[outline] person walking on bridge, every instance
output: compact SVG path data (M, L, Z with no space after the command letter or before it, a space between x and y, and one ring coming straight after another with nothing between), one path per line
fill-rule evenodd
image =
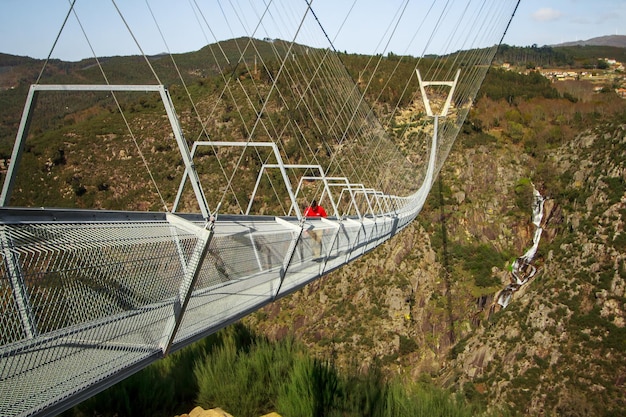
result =
M316 200L313 200L311 204L305 211L304 216L307 217L327 217L327 214L325 210L322 206L318 205Z
M310 218L318 217L319 218L328 216L325 210L322 206L318 205L316 200L313 200L310 206L305 209L304 216ZM322 248L322 230L317 230L313 229L308 231L308 233L314 241L315 243L313 246L313 254L315 258L319 258Z

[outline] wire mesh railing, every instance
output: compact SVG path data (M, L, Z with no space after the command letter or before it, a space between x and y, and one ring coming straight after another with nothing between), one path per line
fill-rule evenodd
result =
M230 323L367 252L392 236L412 220L411 211L362 219L309 219L305 223L295 218L223 216L207 231L202 216L181 217L156 213L106 212L32 209L0 209L0 237L3 263L0 278L2 309L0 313L0 416L55 414L138 370L172 350L176 350Z

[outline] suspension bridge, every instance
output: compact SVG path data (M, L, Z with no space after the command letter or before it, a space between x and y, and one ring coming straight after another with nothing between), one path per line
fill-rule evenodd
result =
M349 55L337 50L346 22L379 16L365 4L351 3L334 32L325 30L323 8L308 0L252 2L248 5L190 0L186 5L192 22L198 23L207 46L200 51L207 62L192 70L177 63L182 56L170 52L165 23L170 6L159 19L158 2L146 0L144 11L168 54L147 56L121 2L99 2L112 11L137 46L149 83L116 82L118 71L97 53L97 46L90 40L87 8L81 10L81 2L70 1L60 34L74 22L91 51L96 83L46 75L48 60L27 93L0 197L0 249L3 257L0 278L0 416L56 415L170 353L204 337L367 253L398 233L418 215L460 129L518 5L518 1L398 1L383 5L392 12L381 33L379 46L368 55ZM59 113L47 119L65 120L77 112L98 108L108 117L96 134L73 133L45 119L36 109L50 102ZM71 165L81 183L68 194L67 205L50 206L43 187L62 188L53 172ZM128 207L107 207L102 199L92 198L90 207L83 207L86 195L107 195L126 175L130 179ZM94 165L91 155L74 162L71 149L97 146L107 157L105 165ZM304 218L302 208L315 199L329 210L326 218ZM61 138L54 146L64 147L56 163L32 149L53 147L48 131ZM93 166L112 166L104 175L109 182L97 182ZM102 132L115 116L126 131ZM405 40L401 50L390 51L398 38ZM78 106L85 95L97 104ZM139 103L151 112L133 111ZM147 198L153 200L146 208L139 203ZM165 84L176 85L176 95Z

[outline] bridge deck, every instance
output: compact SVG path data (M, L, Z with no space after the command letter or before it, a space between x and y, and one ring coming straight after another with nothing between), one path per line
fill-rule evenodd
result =
M202 219L193 215L174 223L165 213L143 213L17 209L0 209L0 230L3 260L0 290L2 297L0 363L0 408L3 416L39 413L54 414L117 382L170 352L203 337L367 252L394 234L412 219L411 215L355 220L314 220L301 224L294 218L231 216L221 218L215 223L185 304L185 286L192 274L194 256L199 255L201 237L192 228L204 230Z

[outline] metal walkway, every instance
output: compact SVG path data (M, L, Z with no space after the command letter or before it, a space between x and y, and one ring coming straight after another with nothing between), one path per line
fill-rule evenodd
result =
M2 271L2 345L0 349L0 407L2 415L55 414L113 384L165 355L215 331L366 253L394 235L414 218L419 208L409 206L392 215L337 221L331 218L301 222L294 218L223 216L207 231L203 217L150 213L0 209L3 262Z
M204 215L102 211L0 208L0 247L3 259L0 284L2 303L0 346L0 409L3 416L43 414L54 415L119 381L167 354L204 337L368 252L393 236L415 218L423 206L434 178L437 144L435 128L425 180L417 192L406 198L385 196L375 193L365 199L368 207L393 207L392 211L354 216L307 219L299 217L223 216L208 223ZM358 206L355 193L351 193L354 207ZM376 204L380 200L393 203Z

